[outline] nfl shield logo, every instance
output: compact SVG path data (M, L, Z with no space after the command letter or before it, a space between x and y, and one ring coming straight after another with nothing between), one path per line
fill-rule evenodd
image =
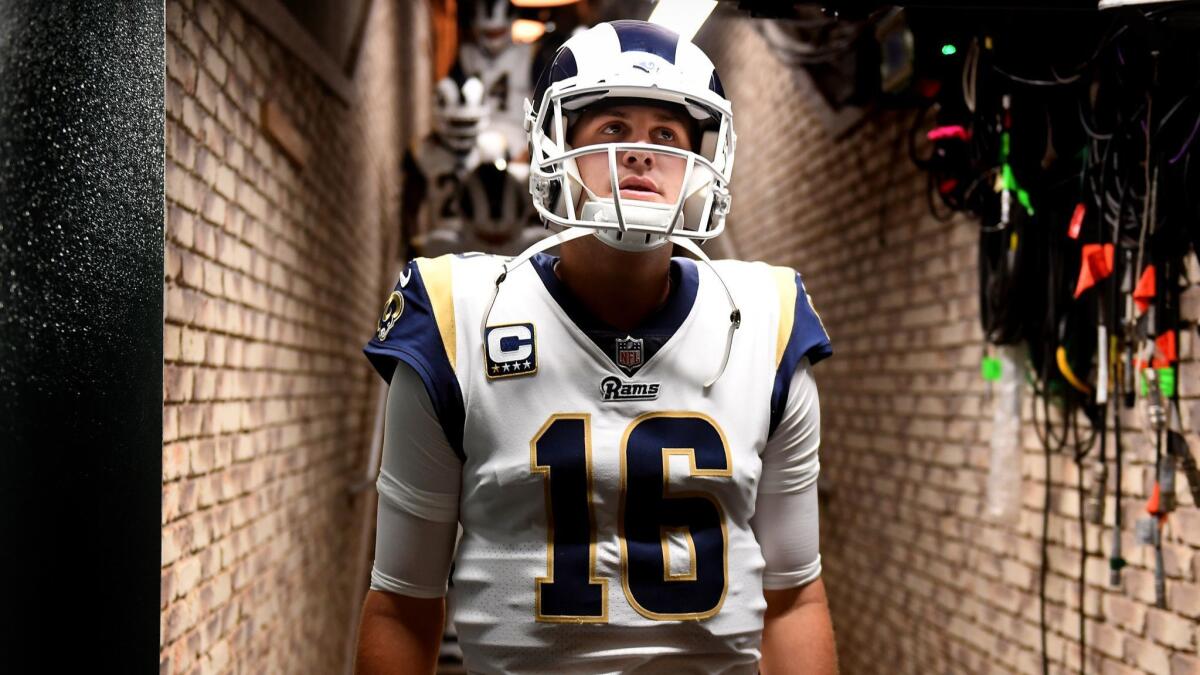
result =
M643 364L643 340L639 338L634 338L628 335L625 339L616 339L616 361L618 366L622 368L625 372L631 375Z

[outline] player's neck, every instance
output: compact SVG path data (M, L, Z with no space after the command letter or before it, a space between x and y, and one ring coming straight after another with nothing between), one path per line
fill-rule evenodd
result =
M650 252L636 253L619 251L590 236L563 244L560 263L554 268L557 275L590 312L603 322L620 330L631 331L665 303L670 291L670 246L665 246Z

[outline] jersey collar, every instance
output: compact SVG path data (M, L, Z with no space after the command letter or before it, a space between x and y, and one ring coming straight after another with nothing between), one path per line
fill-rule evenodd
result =
M559 258L542 252L531 257L531 263L549 293L573 323L608 355L611 351L611 342L614 337L628 336L647 340L647 347L657 351L652 345L661 346L677 331L689 314L695 302L698 286L698 271L695 262L688 258L674 257L670 260L671 289L665 303L632 330L624 331L607 324L587 310L583 304L557 276L552 268ZM650 360L652 354L646 353L646 361Z

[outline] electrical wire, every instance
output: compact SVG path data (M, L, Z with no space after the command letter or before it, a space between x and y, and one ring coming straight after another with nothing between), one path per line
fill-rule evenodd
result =
M1084 446L1079 443L1078 432L1078 419L1073 419L1076 448L1074 459L1076 466L1078 506L1077 504L1080 539L1079 592L1078 620L1080 653L1080 675L1086 675L1086 593L1087 563L1088 552L1087 548L1086 499L1084 487L1084 459L1090 450L1091 442ZM1102 420L1101 426L1105 425Z
M978 37L973 37L970 44L964 61L961 81L964 103L967 108L973 115L976 111L976 99L980 50Z
M1040 549L1041 559L1039 574L1039 615L1040 637L1042 671L1043 675L1049 675L1049 660L1047 643L1048 633L1046 614L1047 597L1046 592L1046 585L1048 574L1048 553L1049 543L1048 538L1050 505L1051 501L1051 478L1052 468L1051 459L1052 451L1049 445L1044 445L1044 471L1043 512ZM1046 426L1045 432L1047 437L1051 434L1048 414L1045 420Z
M918 135L933 103L919 111L908 130L910 160L928 174L926 198L931 216L943 221L964 210L980 219L981 273L999 275L1002 269L986 270L991 261L982 251L1023 225L1021 246L1035 246L1035 239L1024 241L1026 232L1054 226L1057 203L1043 209L1041 200L1057 199L1070 181L1078 182L1078 204L1086 205L1088 241L1112 243L1120 261L1114 261L1135 288L1148 258L1157 259L1155 231L1169 226L1195 203L1195 192L1176 188L1189 185L1195 148L1200 146L1200 117L1189 114L1200 91L1172 92L1157 87L1157 55L1153 82L1147 78L1146 41L1160 41L1157 33L1130 29L1129 13L1115 16L1087 59L1075 65L1047 64L1049 78L1028 76L1012 63L994 64L995 52L983 53L980 35L971 39L960 68L944 86L946 108L936 108L941 124L962 124L971 134L962 141L942 141L931 157L918 156ZM1087 572L1089 555L1084 465L1099 435L1099 464L1109 463L1108 432L1110 413L1114 427L1112 458L1115 465L1115 530L1110 558L1111 583L1119 583L1124 560L1121 556L1123 453L1121 410L1123 395L1137 399L1136 387L1125 381L1133 370L1123 362L1122 335L1136 317L1131 307L1122 312L1119 299L1126 296L1115 268L1104 292L1097 289L1098 320L1111 327L1108 344L1099 345L1110 357L1111 405L1095 403L1087 389L1087 369L1066 359L1069 351L1057 352L1057 341L1047 337L1035 352L1044 354L1040 367L1026 370L1033 380L1033 427L1044 450L1045 472L1041 575L1039 589L1043 672L1049 672L1046 618L1050 508L1053 503L1052 454L1069 450L1077 466L1080 542L1078 628L1082 671L1087 671ZM1019 176L1029 182L1039 213L1027 223L989 221L995 200L989 189L999 170L1000 128L995 125L996 92L1021 95L1026 110L1039 103L1058 123L1073 116L1079 121L1076 135L1047 127L1047 146L1078 141L1083 153L1069 175L1050 170L1038 181L1031 162L1013 164ZM1065 298L1050 290L1041 335ZM1107 470L1094 482L1102 506L1107 485ZM1036 318L1020 330L1036 343L1038 325ZM1051 287L1058 288L1057 275L1071 272L1053 267ZM1067 249L1053 241L1050 246L1050 258ZM1166 199L1180 200L1186 208L1166 208ZM1166 14L1141 13L1165 25ZM1164 200L1162 223L1156 217L1160 195ZM961 88L958 92L948 91L954 79ZM1107 311L1102 296L1112 300Z
M997 65L993 65L992 70L1005 77L1015 82L1032 86L1055 87L1075 82L1081 79L1081 75L1077 74L1066 80L1043 80L1019 76L1009 72Z
M1168 162L1170 165L1174 165L1187 151L1190 147L1195 137L1198 129L1200 131L1200 116L1197 116L1196 121L1183 145L1180 149Z
M1111 133L1104 134L1093 130L1086 120L1084 114L1082 102L1077 105L1078 115L1082 127L1090 138L1097 141L1102 140L1109 140L1113 138L1113 134Z
M1093 65L1105 48L1123 34L1128 28L1129 24L1123 24L1113 30L1118 19L1114 19L1109 28L1109 34L1101 40L1089 58L1075 68L1071 74L1065 77L1059 75L1055 67L1051 64L1050 69L1053 80L1048 80L1019 76L993 65L993 69L1003 76L1015 82L1035 86L1055 87L1074 83L1080 81L1085 71Z

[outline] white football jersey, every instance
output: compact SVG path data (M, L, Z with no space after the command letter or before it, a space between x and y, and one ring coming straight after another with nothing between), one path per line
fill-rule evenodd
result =
M763 555L750 524L761 478L762 450L783 409L791 376L802 357L814 364L832 353L827 335L798 275L792 269L734 261L715 262L742 313L726 371L709 390L703 386L721 364L731 311L720 281L709 268L686 259L672 259L673 293L648 330L601 337L587 326L553 271L553 258L543 254L508 274L485 320L503 258L469 254L413 261L400 279L366 353L382 375L391 378L397 359L411 365L424 382L447 438L463 462L458 514L463 529L451 584L458 636L469 671L482 673L633 672L756 673L763 620ZM409 501L408 511L437 521L451 505L437 504L420 490L398 484L390 489Z

